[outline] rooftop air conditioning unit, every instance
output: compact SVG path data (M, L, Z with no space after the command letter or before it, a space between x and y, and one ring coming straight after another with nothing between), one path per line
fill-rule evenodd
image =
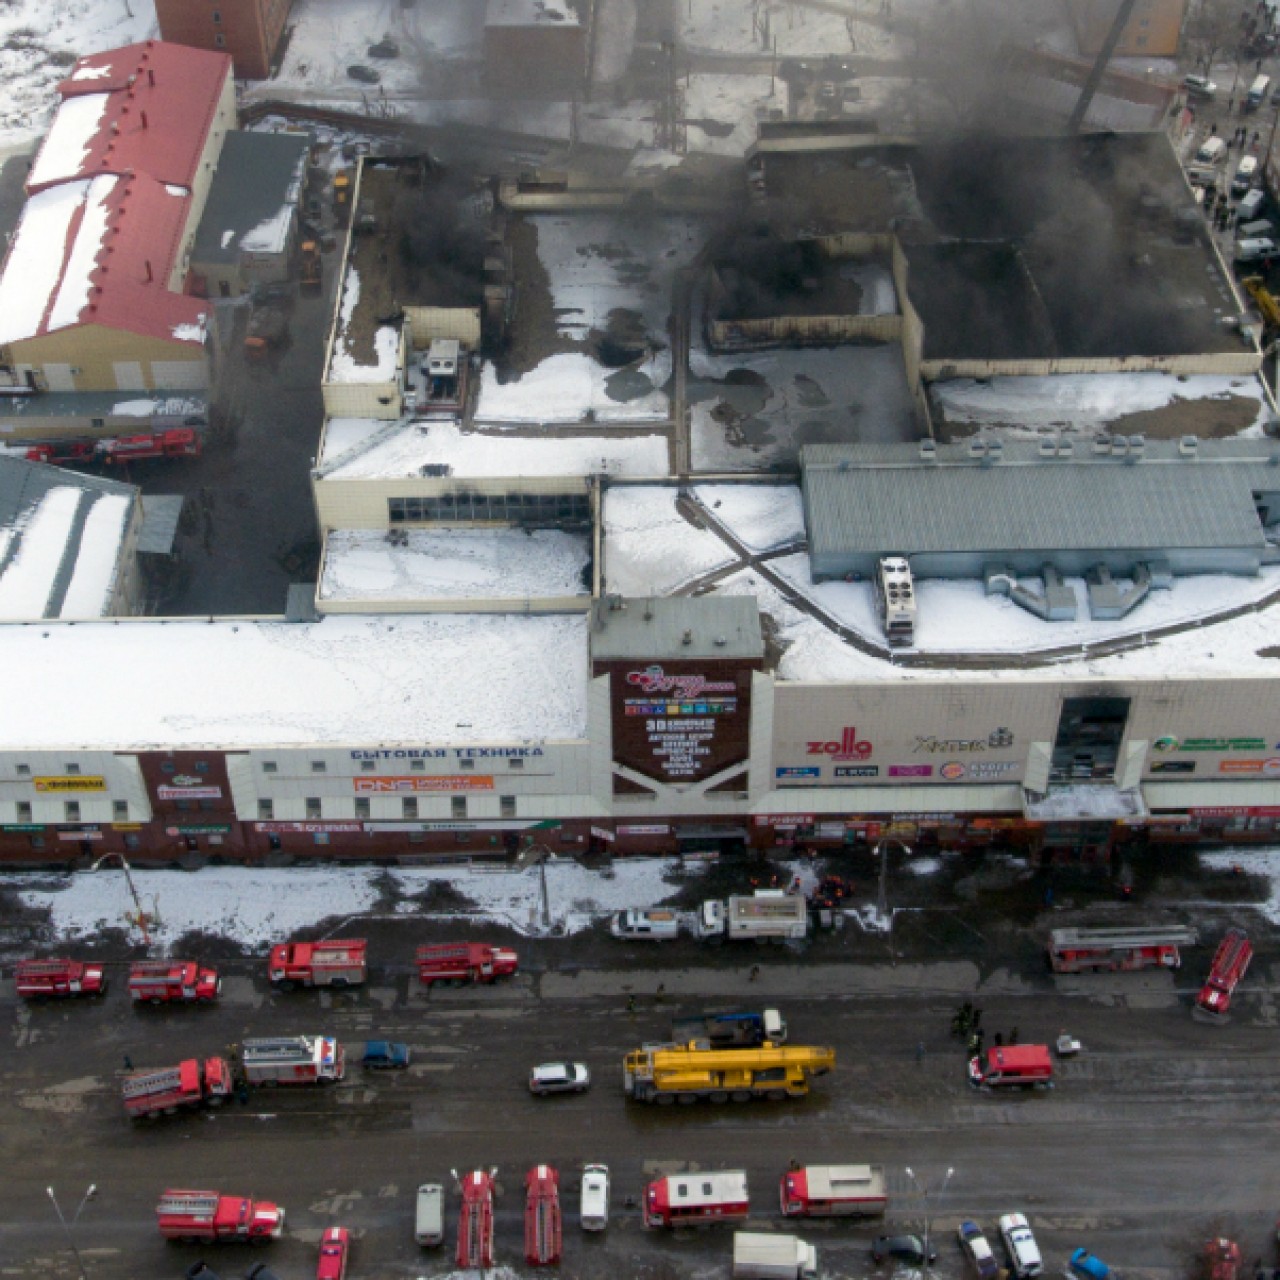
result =
M1197 456L1199 442L1197 437L1193 435L1185 435L1179 439L1178 450L1180 455L1187 458L1193 458Z
M1101 433L1094 437L1092 443L1092 452L1096 455L1100 455L1109 454L1111 450L1111 437L1105 433Z
M1125 457L1128 453L1129 449L1127 436L1114 436L1111 441L1111 455L1117 457Z
M1074 445L1072 440L1068 438L1063 438L1059 440L1057 451L1059 457L1070 458L1074 456Z

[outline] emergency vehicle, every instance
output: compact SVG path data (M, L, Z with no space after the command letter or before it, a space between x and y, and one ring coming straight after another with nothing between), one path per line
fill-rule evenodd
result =
M150 458L195 457L201 453L200 435L188 428L173 428L153 433L142 433L92 441L55 441L34 445L27 449L25 459L50 464L104 462L109 465Z
M501 978L513 975L518 971L518 954L509 948L480 943L423 945L417 949L416 958L420 982L428 987L438 982L459 986L474 982L491 983Z
M493 1207L493 1178L491 1172L476 1170L465 1175L461 1182L461 1207L456 1258L458 1268L464 1270L488 1268L493 1265L494 1222Z
M780 1187L780 1200L782 1215L790 1217L882 1216L887 1208L886 1182L883 1166L861 1164L836 1166L807 1166L789 1171L782 1176Z
M525 1260L530 1265L539 1266L557 1265L561 1257L562 1225L558 1172L546 1164L540 1164L529 1170L525 1180L526 1198L524 1225Z
M1014 1045L990 1048L983 1055L972 1057L968 1070L970 1082L979 1087L1023 1087L1050 1086L1053 1074L1052 1059L1047 1045Z
M122 1087L124 1105L128 1115L134 1118L154 1117L163 1114L175 1114L179 1109L203 1105L218 1106L233 1093L233 1080L230 1064L222 1057L212 1057L202 1061L195 1058L184 1060L175 1066L133 1073L125 1078Z
M1202 1020L1221 1021L1227 1017L1234 991L1247 972L1253 953L1252 944L1243 930L1232 929L1225 935L1216 952L1208 979L1198 995L1193 1008L1193 1015Z
M105 994L107 984L103 965L66 958L40 960L23 960L18 963L15 976L17 995L26 999L68 998L82 996L100 996Z
M1139 970L1150 967L1178 968L1180 964L1179 946L1195 946L1199 937L1194 929L1182 927L1141 928L1059 929L1051 932L1048 952L1051 968L1056 972L1068 973Z
M288 1037L246 1039L241 1046L240 1059L248 1083L272 1086L286 1084L327 1084L342 1080L346 1071L343 1049L336 1039L330 1037L301 1035Z
M347 1228L340 1227L330 1227L325 1229L322 1236L315 1280L345 1280L350 1246L350 1234Z
M269 1202L256 1202L250 1198L209 1191L187 1190L166 1190L161 1196L156 1209L160 1233L165 1239L195 1242L239 1242L268 1243L282 1234L285 1216L284 1210Z
M363 940L332 940L317 942L289 942L272 947L269 963L269 981L282 990L291 990L297 987L312 987L362 985L367 979L367 942Z
M221 980L215 969L202 967L193 961L174 960L136 961L131 967L127 986L134 1002L148 1001L156 1005L169 1002L212 1002L220 994Z
M693 1103L699 1100L746 1102L757 1099L776 1101L802 1097L809 1092L811 1078L826 1074L835 1066L836 1050L829 1048L767 1044L756 1048L712 1048L692 1046L647 1046L628 1054L624 1060L624 1090L635 1101L663 1104Z
M648 1184L645 1191L643 1209L645 1226L670 1228L747 1220L750 1211L746 1171L732 1170L666 1176Z

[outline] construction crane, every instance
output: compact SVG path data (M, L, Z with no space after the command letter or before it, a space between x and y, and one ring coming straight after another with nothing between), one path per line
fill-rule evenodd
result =
M1265 330L1271 334L1280 333L1280 304L1267 287L1264 277L1257 275L1242 278L1241 283L1251 297L1263 320Z

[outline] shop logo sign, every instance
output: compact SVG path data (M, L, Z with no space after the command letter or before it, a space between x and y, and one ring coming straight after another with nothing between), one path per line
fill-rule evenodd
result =
M839 778L876 778L879 774L879 767L875 765L864 766L839 766L834 768L834 777Z
M870 741L858 738L856 727L844 727L839 741L807 741L806 748L808 755L826 755L837 761L846 760L865 760L870 758L873 752L873 746Z
M679 698L686 699L696 698L706 693L734 693L737 685L733 682L714 682L699 674L666 674L662 666L655 664L643 670L629 672L625 677L626 683L640 688L643 692L653 694L675 693Z
M990 733L986 739L940 739L931 735L917 736L913 753L943 753L947 754L976 753L1011 749L1014 744L1014 734L1006 727L999 727Z

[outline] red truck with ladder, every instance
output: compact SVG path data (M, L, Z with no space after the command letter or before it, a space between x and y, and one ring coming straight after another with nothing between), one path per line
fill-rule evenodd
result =
M1051 931L1048 954L1053 972L1068 973L1139 970L1152 967L1177 968L1180 964L1179 946L1195 946L1198 940L1196 930L1184 927L1139 928L1060 929Z
M221 987L221 979L215 969L202 967L193 961L177 960L136 961L131 967L128 984L131 999L136 1002L146 1001L156 1005L172 1002L183 1003L210 1003L218 997Z
M105 995L107 985L103 965L66 958L39 960L23 960L18 963L15 976L17 994L24 999L35 1000Z
M124 1106L129 1116L136 1119L175 1114L179 1109L221 1105L233 1092L234 1084L231 1066L223 1057L211 1057L202 1061L195 1058L184 1060L175 1066L132 1073L125 1078L122 1088Z
M562 1226L558 1172L553 1168L543 1163L532 1168L525 1177L526 1201L524 1224L525 1260L531 1266L547 1266L559 1264L561 1258Z
M344 987L364 984L367 977L367 942L361 939L312 942L291 942L275 945L271 951L269 965L269 980L281 990L292 990L298 987Z
M245 1197L200 1190L166 1190L161 1196L156 1209L160 1233L165 1239L198 1243L231 1242L268 1243L282 1234L285 1216L284 1210L274 1204Z
M494 1194L492 1173L482 1170L475 1170L465 1175L461 1182L461 1207L456 1258L458 1268L464 1270L481 1269L493 1266L494 1246Z
M248 1083L258 1085L312 1084L321 1085L340 1082L345 1076L345 1057L341 1044L332 1037L299 1035L287 1037L246 1039L240 1047L240 1063Z
M419 946L416 957L420 982L428 987L438 982L458 986L474 983L491 983L501 978L513 975L518 971L518 954L510 948L480 943L438 944Z
M644 1194L643 1212L645 1225L649 1227L675 1227L747 1220L750 1210L746 1172L740 1170L730 1171L714 1171L666 1176L648 1184Z
M1239 929L1232 929L1225 935L1216 952L1207 981L1196 998L1192 1015L1202 1020L1220 1022L1227 1018L1234 991L1247 972L1253 953L1253 947L1246 933Z
M200 456L201 440L197 432L189 428L173 428L156 432L140 433L92 441L55 441L31 446L26 452L26 459L50 464L102 462L110 466L135 460Z

